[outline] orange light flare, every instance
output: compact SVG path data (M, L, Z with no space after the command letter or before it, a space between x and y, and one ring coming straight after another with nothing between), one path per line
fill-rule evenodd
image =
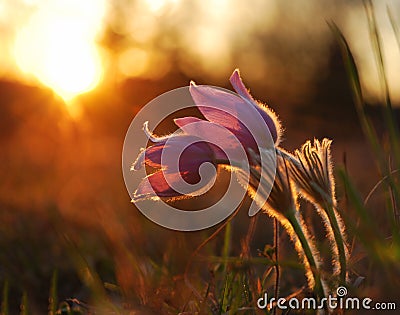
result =
M14 55L18 66L24 73L37 79L63 98L67 105L72 103L73 99L78 95L91 90L96 87L101 80L103 71L100 53L96 43L96 38L101 29L103 16L105 12L105 1L99 0L88 0L84 1L70 0L55 0L53 1L36 1L36 7L31 17L19 31L16 38L14 48Z

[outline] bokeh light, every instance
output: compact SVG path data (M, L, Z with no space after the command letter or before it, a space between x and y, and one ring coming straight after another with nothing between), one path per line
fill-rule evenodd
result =
M234 68L239 67L249 80L249 84L257 88L262 85L273 95L283 95L296 99L312 94L329 64L331 48L334 39L326 21L335 21L347 36L360 70L362 82L367 98L375 103L381 93L366 25L367 21L362 1L350 2L344 0L328 3L317 1L293 1L255 0L250 2L219 0L192 1L170 0L99 1L55 0L17 0L0 2L0 29L3 39L0 62L0 76L26 80L31 75L68 100L81 93L91 90L105 77L117 78L119 82L131 77L158 80L172 72L180 72L189 77L203 76L216 82L224 80ZM380 34L385 44L384 51L387 67L390 88L395 105L400 99L400 90L398 86L400 59L398 39L394 33L387 11L391 11L395 25L399 25L399 2L394 0L374 1Z
M31 74L53 90L67 101L71 100L75 95L91 90L100 82L102 72L101 58L96 44L96 36L100 29L102 17L104 13L104 1L75 1L58 0L50 2L45 1L33 3L36 7L32 15L27 22L17 33L14 48L16 62L23 72Z
M384 98L381 79L378 74L378 70L376 66L376 58L370 38L365 10L362 5L346 12L345 27L347 36L353 50L360 73L360 78L363 85L366 96L370 101L377 102L382 102ZM391 96L397 103L400 103L400 88L398 83L400 79L400 34L396 32L396 27L398 30L400 23L400 1L378 1L374 2L374 13L377 23L378 31L381 39L385 68ZM389 13L393 19L392 22Z

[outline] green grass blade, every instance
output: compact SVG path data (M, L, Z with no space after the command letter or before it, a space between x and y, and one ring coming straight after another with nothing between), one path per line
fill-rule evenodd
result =
M358 225L354 223L354 219L350 218L348 214L344 212L343 213L346 224L349 230L352 230L352 234L358 238L368 253L368 256L377 261L381 261L377 249L377 240L382 238L379 232L380 230L371 217L365 206L363 201L358 191L351 180L348 174L341 168L338 172L339 177L343 183L349 201L353 206L360 221Z
M1 306L1 314L4 315L8 315L9 313L8 301L9 299L9 285L8 280L5 280L3 287L2 301Z
M220 308L221 313L226 313L230 307L231 305L232 288L235 276L232 272L227 272L229 273L226 273L224 285L222 295L222 299L220 304L221 306L221 310Z
M225 228L223 248L222 249L222 272L225 276L225 282L223 287L222 298L220 305L221 305L221 312L226 313L230 305L230 296L232 283L234 278L231 272L228 272L228 259L230 252L231 248L232 228L232 222L228 222Z
M343 169L339 169L338 174L344 185L346 192L346 194L349 200L354 207L364 227L366 227L371 229L375 229L376 227L368 212L360 195L356 188L350 179L349 175Z
M51 281L51 284L49 296L49 315L55 315L57 310L57 302L58 304L57 292L58 274L57 270L54 270Z
M378 167L382 177L387 176L388 178L388 185L396 199L394 200L400 200L400 190L391 172L390 166L385 157L384 150L381 146L374 127L366 115L365 108L358 71L350 48L344 36L335 23L329 23L330 26L338 42L341 49L343 58L350 82L354 100L357 112L362 129L368 141L375 156ZM399 146L400 138L395 135L392 131L391 141L393 150L394 149ZM386 118L393 122L393 115L388 113ZM387 107L386 112L391 111L391 108Z
M364 133L371 146L372 149L378 160L378 165L381 170L385 164L385 160L382 151L375 129L366 114L359 76L353 55L347 41L342 33L335 23L332 22L328 23L333 33L337 40L342 53L343 59L350 83L350 86L353 93L353 97L357 113Z
M391 101L389 85L386 72L385 64L385 60L383 50L382 40L378 31L377 23L375 14L373 4L371 0L364 1L367 16L370 36L371 42L373 47L373 51L376 59L376 64L378 69L379 79L381 83L386 106L385 107L384 115L385 117L385 122L388 128L389 133L389 137L394 155L396 163L400 168L400 155L399 132L398 127L394 119L394 115L392 107L392 101Z
M27 315L29 314L28 307L28 298L27 293L28 292L24 291L22 297L20 308L20 314L23 315Z
M231 248L232 230L232 222L228 222L225 228L224 238L224 242L222 250L223 266L223 272L226 272L227 270L227 263L228 265L227 259L229 256Z

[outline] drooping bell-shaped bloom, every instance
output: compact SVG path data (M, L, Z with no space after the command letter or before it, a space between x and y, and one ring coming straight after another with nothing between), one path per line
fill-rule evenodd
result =
M151 139L155 144L142 151L133 165L131 170L137 170L146 165L155 169L155 171L142 180L134 194L133 201L155 197L165 197L167 198L178 197L195 193L212 181L215 173L199 173L200 168L203 163L210 163L216 168L215 155L213 150L209 144L194 136L180 133L161 138L156 138L147 132ZM145 132L148 127L145 124Z
M197 86L192 82L190 88L191 95L196 105L207 120L211 122L226 128L234 134L246 150L250 149L257 153L260 145L259 139L266 139L270 133L274 145L279 145L281 136L281 128L277 117L271 109L256 101L250 94L244 84L237 69L231 75L230 81L237 94L232 93L210 86ZM185 131L185 126L191 123L198 118L190 117L184 117L174 121L181 129Z
M144 131L154 144L141 152L131 169L136 170L145 165L155 168L155 172L143 179L134 195L134 200L151 197L177 197L197 193L215 178L215 173L200 174L200 167L205 163L210 163L216 168L217 164L231 164L240 165L247 157L250 163L255 162L252 153L261 153L260 148L267 149L273 148L279 144L281 133L280 124L276 116L269 108L254 100L240 78L239 71L235 70L231 76L230 81L237 94L214 87L208 86L198 86L191 82L190 93L196 105L207 120L191 117L179 118L175 120L176 125L180 128L180 132L161 138L153 136L145 124Z

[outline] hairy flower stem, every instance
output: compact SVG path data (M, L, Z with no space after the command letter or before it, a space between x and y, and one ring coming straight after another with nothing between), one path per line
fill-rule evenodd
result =
M337 248L338 260L339 260L340 270L339 277L341 284L346 284L347 276L347 254L346 247L342 230L344 230L340 226L338 219L337 214L332 205L326 205L325 210L329 220L333 233Z
M315 295L321 299L326 297L324 286L319 272L318 260L315 256L315 250L312 249L311 245L311 241L305 233L297 215L295 212L291 212L285 215L290 224L300 243L302 249L310 270L307 270L307 273L311 271L312 275L314 281L313 288Z

